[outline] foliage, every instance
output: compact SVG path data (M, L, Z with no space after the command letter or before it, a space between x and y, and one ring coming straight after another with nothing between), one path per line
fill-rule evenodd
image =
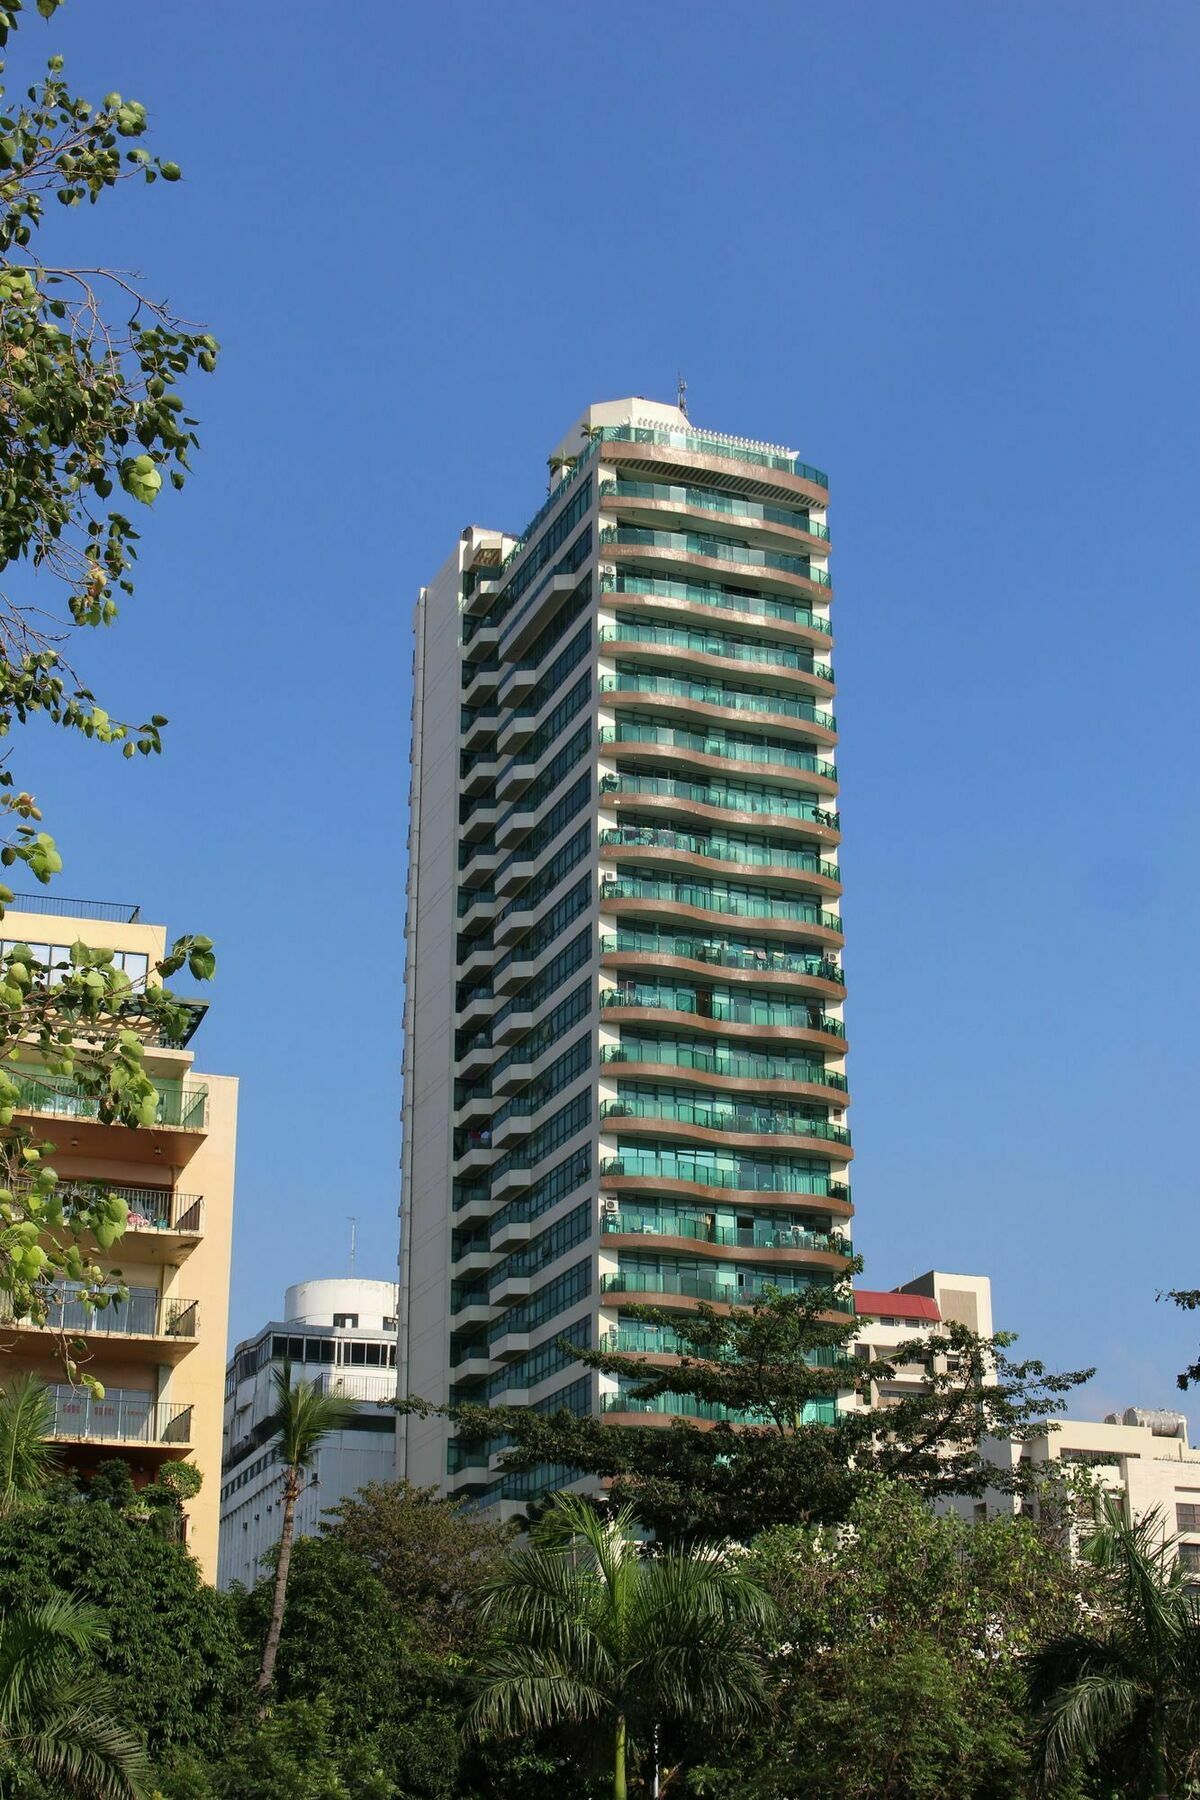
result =
M461 1501L439 1497L436 1488L417 1488L406 1482L373 1483L343 1502L330 1513L328 1530L332 1539L363 1560L382 1585L415 1647L440 1655L463 1651L478 1635L474 1607L482 1587L495 1575L502 1550L512 1536L512 1528L465 1510Z
M304 1475L324 1439L347 1424L354 1417L355 1407L338 1396L323 1392L308 1380L293 1381L290 1364L272 1372L276 1404L266 1423L269 1434L277 1440L277 1457L285 1465L282 1524L274 1574L272 1607L265 1637L256 1691L263 1697L270 1688L282 1629L294 1535L295 1508L302 1488Z
M87 632L114 624L118 592L130 596L139 535L125 505L151 506L164 484L182 488L197 432L177 389L190 372L215 367L216 340L190 328L119 270L49 265L32 248L50 198L68 209L128 182L177 181L180 170L146 150L147 108L114 92L97 105L71 91L56 54L41 77L15 93L0 90L0 580L0 739L37 717L129 756L159 752L166 719L157 714L138 725L113 718L78 677L69 658ZM67 1081L96 1105L100 1118L135 1127L153 1124L158 1097L144 1066L144 1044L159 1035L181 1036L188 1013L163 982L186 966L195 979L211 978L216 964L209 938L181 937L140 987L113 965L113 952L77 943L51 968L21 944L0 959L0 1057L34 1066L52 1082ZM61 1184L43 1145L15 1119L24 1099L20 1081L0 1070L0 1291L18 1315L45 1319L45 1284L59 1276L82 1284L86 1299L104 1303L107 1291L93 1252L110 1248L124 1229L125 1203L92 1185ZM46 885L63 865L33 793L18 785L7 756L0 762L1 864ZM18 0L6 0L0 11L0 48L6 46L23 10ZM43 18L53 15L58 0L38 0ZM15 895L0 886L0 917Z
M232 1734L225 1756L210 1766L189 1755L173 1758L159 1773L159 1791L164 1800L401 1800L402 1793L365 1747L339 1752L331 1740L329 1702L292 1700L276 1707L263 1721L242 1723Z
M1080 1579L1058 1546L1027 1518L996 1518L978 1525L934 1514L909 1485L878 1484L858 1497L845 1526L778 1528L754 1540L743 1565L774 1602L776 1624L767 1639L770 1731L745 1733L731 1745L727 1733L691 1743L687 1791L724 1800L778 1800L798 1794L809 1800L1015 1800L1029 1792L1023 1658L1043 1636L1076 1627L1084 1600Z
M233 1600L206 1587L197 1565L184 1548L153 1533L104 1500L56 1499L28 1506L0 1520L0 1617L15 1608L36 1608L67 1593L91 1605L108 1635L86 1657L84 1667L111 1680L120 1716L144 1733L154 1756L175 1745L209 1756L222 1747L229 1717L242 1690L239 1682L242 1648Z
M759 1531L801 1520L830 1522L846 1517L856 1495L878 1478L904 1481L931 1499L1024 1485L1029 1476L1023 1465L1005 1471L983 1461L977 1448L981 1437L1013 1438L1063 1406L1062 1396L1092 1373L1051 1374L1037 1361L1010 1358L1011 1334L983 1337L954 1322L900 1345L887 1361L851 1361L844 1352L857 1322L830 1317L827 1294L817 1290L801 1295L768 1294L753 1305L722 1313L706 1303L690 1314L649 1307L628 1310L631 1317L670 1328L685 1347L676 1363L664 1365L636 1355L573 1349L580 1362L620 1378L634 1396L680 1395L729 1410L743 1421L700 1428L682 1420L664 1427L612 1427L602 1418L536 1414L524 1408L463 1406L449 1410L466 1442L509 1436L502 1467L516 1472L553 1462L607 1479L613 1503L634 1505L640 1519L662 1539L731 1537L747 1541ZM865 1409L840 1411L834 1424L804 1423L808 1403L884 1380L915 1364L921 1379L883 1414Z
M88 1668L85 1659L103 1643L105 1633L94 1612L62 1594L35 1608L7 1609L0 1618L0 1792L18 1794L27 1788L29 1777L58 1794L78 1796L78 1800L134 1800L145 1791L148 1765L142 1741L115 1716L116 1697L111 1685Z
M1191 1312L1200 1309L1200 1289L1196 1290L1169 1290L1165 1296L1160 1294L1158 1299L1167 1298L1183 1310ZM1177 1384L1180 1389L1186 1391L1189 1386L1200 1382L1200 1360L1189 1365L1177 1376Z
M629 1742L649 1749L657 1725L677 1721L744 1721L760 1712L762 1696L761 1674L752 1639L770 1615L770 1601L748 1575L714 1550L688 1555L647 1555L634 1536L634 1515L626 1508L607 1521L580 1497L563 1496L539 1524L528 1547L510 1550L504 1567L486 1589L480 1615L497 1630L499 1642L483 1651L467 1725L475 1736L515 1737L566 1722L596 1726L612 1746L614 1800L625 1800Z
M13 1378L0 1389L0 1517L43 1492L54 1478L60 1459L58 1451L47 1440L52 1422L53 1403L46 1385L36 1375L24 1374Z
M1041 1792L1060 1793L1083 1771L1099 1778L1104 1794L1139 1800L1146 1795L1193 1793L1200 1776L1200 1613L1175 1561L1174 1546L1157 1511L1130 1525L1118 1503L1107 1500L1102 1524L1085 1551L1106 1586L1109 1605L1105 1615L1049 1637L1030 1658L1030 1692L1035 1714L1036 1744L1035 1767Z
M184 1529L184 1502L198 1492L202 1484L202 1474L194 1464L183 1462L165 1464L156 1480L139 1487L134 1483L128 1463L118 1457L100 1462L83 1492L86 1503L103 1502L120 1511L124 1517L171 1541L182 1542Z

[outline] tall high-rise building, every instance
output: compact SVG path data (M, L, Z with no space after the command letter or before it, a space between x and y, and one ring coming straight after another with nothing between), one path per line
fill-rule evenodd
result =
M550 457L551 492L520 538L471 526L417 604L408 916L400 1328L401 1391L433 1400L495 1400L637 1420L642 1409L614 1380L585 1371L571 1353L585 1343L673 1355L678 1340L630 1320L629 1307L746 1303L768 1283L788 1291L832 1282L851 1250L838 800L826 475L784 448L693 428L679 408L634 399L592 406ZM565 1479L557 1468L501 1479L486 1449L463 1449L436 1416L401 1423L400 1473L489 1501L520 1503Z
M138 1486L157 1478L165 1462L188 1458L202 1472L202 1488L186 1505L186 1539L210 1582L216 1578L224 1372L228 1308L238 1084L235 1077L197 1073L190 1043L207 1007L196 1002L185 1039L147 1044L144 1064L159 1093L155 1124L135 1130L100 1120L96 1100L71 1080L44 1072L31 1048L9 1071L19 1086L18 1122L54 1147L54 1166L64 1182L98 1183L123 1195L129 1209L126 1233L106 1256L88 1247L100 1267L118 1269L128 1297L101 1310L84 1308L76 1282L55 1283L45 1326L6 1317L0 1323L0 1365L5 1375L31 1370L50 1383L54 1404L52 1436L66 1465L85 1479L108 1457L127 1460ZM66 964L73 941L111 950L137 990L167 949L165 927L142 921L138 907L20 896L0 924L0 954L24 942L45 965ZM66 1380L61 1357L62 1333L79 1333L87 1342L79 1360L105 1387L102 1401Z
M276 1373L290 1368L292 1375L352 1404L353 1410L343 1429L330 1433L313 1455L295 1511L296 1535L316 1535L325 1514L368 1483L392 1480L395 1462L396 1327L397 1284L350 1277L315 1279L287 1288L282 1316L237 1345L227 1367L218 1585L251 1587L267 1573L263 1559L280 1541L285 1471L272 1418L277 1402Z

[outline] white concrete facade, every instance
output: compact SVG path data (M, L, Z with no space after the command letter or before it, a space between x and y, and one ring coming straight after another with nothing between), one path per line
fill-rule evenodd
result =
M398 1288L394 1282L331 1277L297 1284L286 1291L283 1320L273 1321L237 1347L227 1367L217 1586L251 1586L265 1574L263 1559L279 1540L284 1469L268 1421L275 1402L274 1373L289 1364L295 1378L308 1379L356 1404L356 1416L351 1427L331 1435L319 1448L296 1507L296 1531L299 1536L316 1534L326 1512L370 1482L394 1479L396 1416L386 1403L394 1399Z

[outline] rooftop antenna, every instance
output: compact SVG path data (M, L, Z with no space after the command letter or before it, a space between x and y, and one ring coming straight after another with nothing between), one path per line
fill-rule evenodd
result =
M347 1215L350 1228L350 1240L349 1273L351 1278L355 1276L356 1260L356 1234L358 1220L357 1216Z
M677 372L677 406L686 418L688 416L687 395L687 381L681 372Z

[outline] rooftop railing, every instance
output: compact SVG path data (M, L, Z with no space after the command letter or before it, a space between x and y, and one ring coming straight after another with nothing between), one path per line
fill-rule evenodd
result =
M141 914L139 906L115 902L82 900L47 894L34 895L23 893L15 895L7 910L53 917L67 917L128 924L139 922Z
M796 475L827 489L829 482L825 472L784 451L756 445L717 433L701 433L678 429L662 429L622 424L601 427L595 435L602 441L647 444L715 456Z

